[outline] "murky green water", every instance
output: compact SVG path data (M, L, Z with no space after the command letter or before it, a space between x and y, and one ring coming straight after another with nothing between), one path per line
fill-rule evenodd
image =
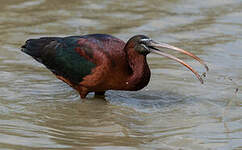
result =
M38 0L34 1L12 0L7 1L1 0L0 7L0 149L90 149L104 150L119 149L131 150L140 149L158 149L175 150L182 149L201 150L212 149L225 150L232 149L237 150L242 149L242 55L242 2L238 0L205 0L201 1L191 0L152 0L146 1L142 0L132 1L125 0L105 1L95 0L83 1L71 0L67 1L61 0ZM26 39L43 36L60 36L90 34L88 33L109 33L126 41L135 34L145 34L157 41L165 42L189 50L206 61L210 67L210 71L207 75L205 84L201 85L191 72L184 67L168 59L152 55L148 58L152 73L151 83L144 90L137 92L125 92L109 91L106 96L107 103L101 99L96 99L90 94L87 101L82 101L74 90L54 77L48 70L28 56L20 52L20 47ZM204 71L200 65L190 58L178 53L173 53L190 64L201 73Z

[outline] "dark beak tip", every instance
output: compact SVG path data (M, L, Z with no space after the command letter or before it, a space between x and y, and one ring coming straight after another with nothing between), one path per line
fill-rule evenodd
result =
M209 70L208 66L205 64L206 71L208 72Z
M201 84L204 84L204 82L205 81L201 80Z

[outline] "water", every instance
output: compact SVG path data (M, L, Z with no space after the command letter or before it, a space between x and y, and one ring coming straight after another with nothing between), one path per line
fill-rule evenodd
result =
M192 149L203 150L212 149L225 150L232 149L237 150L242 149L242 66L242 47L241 43L242 33L242 2L238 0L229 1L223 0L205 0L201 1L191 0L177 0L165 1L161 0L137 1L120 0L108 1L91 0L87 1L42 0L30 1L17 0L5 1L1 0L0 9L0 125L0 149L94 149L98 150L119 149L133 150L140 149ZM179 64L156 55L149 55L148 60L152 73L151 83L141 91L133 92L109 91L106 95L106 100L94 98L91 93L85 101L81 100L76 92L68 86L55 78L48 70L28 56L20 52L21 45L29 38L45 36L60 36L89 34L92 33L109 33L126 41L135 34L145 34L157 41L165 42L188 50L199 56L208 63L210 70L205 79L205 84L201 85L191 72ZM176 53L171 53L191 64L201 74L205 69L189 57Z

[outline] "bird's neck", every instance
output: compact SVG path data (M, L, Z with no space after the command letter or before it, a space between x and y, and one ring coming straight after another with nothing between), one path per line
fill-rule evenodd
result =
M131 68L131 72L129 77L126 83L127 90L139 90L145 87L148 83L150 79L150 71L149 67L147 63L146 56L139 54L135 50L129 49L127 52L127 56L130 68Z

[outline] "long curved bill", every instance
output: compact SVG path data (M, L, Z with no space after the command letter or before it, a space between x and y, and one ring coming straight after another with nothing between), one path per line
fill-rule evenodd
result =
M180 59L172 55L165 53L162 51L156 48L165 48L181 52L187 55L192 57L198 61L203 65L204 65L204 66L207 72L209 70L208 66L199 58L193 54L184 50L165 43L159 43L152 41L149 42L149 47L151 48L151 52L161 55L174 60L180 63L185 66L193 72L202 84L204 83L203 80L199 74L190 66L186 63Z
M203 60L201 60L201 59L190 52L189 52L177 47L164 43L158 43L153 41L149 43L151 47L162 48L166 48L168 49L177 51L185 54L197 60L198 61L205 67L206 71L209 71L209 69L207 65L205 64Z
M157 54L162 55L166 57L174 60L180 63L185 66L193 72L202 84L204 83L203 80L199 74L190 66L183 61L176 57L169 54L167 54L159 50L153 50L151 51Z

